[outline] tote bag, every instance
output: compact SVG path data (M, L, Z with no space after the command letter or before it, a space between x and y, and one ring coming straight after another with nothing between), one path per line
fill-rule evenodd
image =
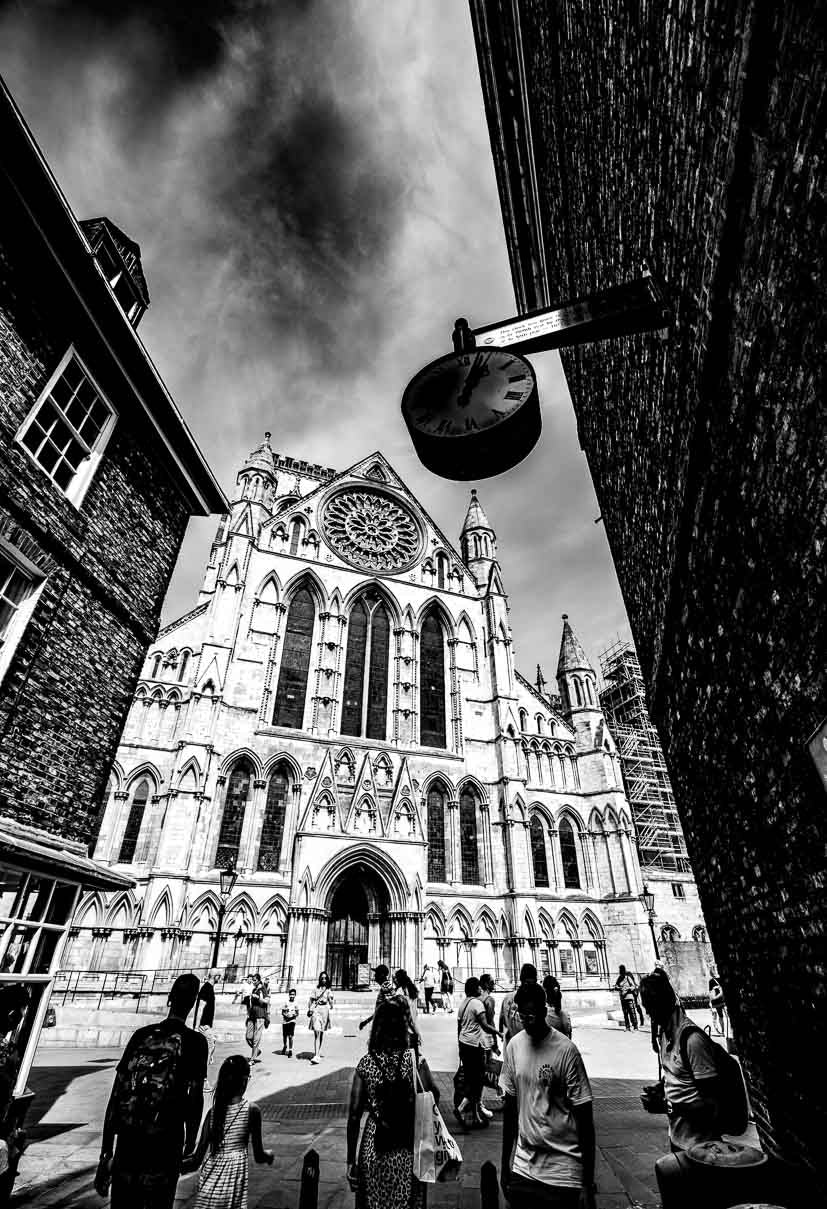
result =
M432 1092L423 1090L418 1071L415 1064L415 1076L416 1098L413 1159L413 1175L422 1183L444 1182L457 1179L462 1162L462 1154L455 1140L449 1132L437 1107Z

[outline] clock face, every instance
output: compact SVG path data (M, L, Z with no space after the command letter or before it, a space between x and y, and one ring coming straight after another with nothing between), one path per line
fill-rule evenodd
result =
M450 354L426 366L410 383L405 393L402 406L408 425L424 435L439 438L466 438L477 433L487 433L514 417L536 392L536 378L529 362L505 349L493 348Z

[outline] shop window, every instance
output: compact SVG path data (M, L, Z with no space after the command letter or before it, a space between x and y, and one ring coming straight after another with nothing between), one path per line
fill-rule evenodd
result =
M575 962L573 949L566 947L561 947L558 951L559 955L560 969L561 975L574 975L575 971Z
M584 968L585 975L598 975L600 972L599 958L596 950L591 948L584 948L583 952Z

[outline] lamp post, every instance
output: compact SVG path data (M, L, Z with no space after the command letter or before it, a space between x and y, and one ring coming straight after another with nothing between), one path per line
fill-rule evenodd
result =
M656 961L660 959L659 951L654 924L655 913L654 908L654 894L648 890L647 884L644 884L640 900L647 913Z
M229 899L234 889L238 876L237 869L233 865L220 871L220 899L217 922L217 927L212 955L211 968L217 968L219 955L222 927L226 912Z

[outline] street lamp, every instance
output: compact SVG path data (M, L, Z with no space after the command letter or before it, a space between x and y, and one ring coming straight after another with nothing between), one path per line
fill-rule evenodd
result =
M640 900L648 915L649 928L651 933L656 962L660 958L654 923L655 914L654 907L655 895L649 891L647 885L644 884Z
M226 912L229 899L234 889L238 876L237 869L233 865L220 871L220 899L217 922L217 927L212 955L211 968L217 968L219 955L222 927Z

